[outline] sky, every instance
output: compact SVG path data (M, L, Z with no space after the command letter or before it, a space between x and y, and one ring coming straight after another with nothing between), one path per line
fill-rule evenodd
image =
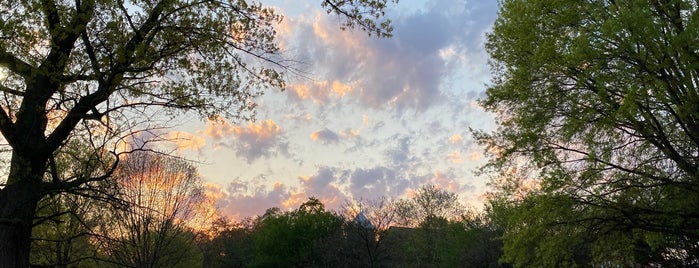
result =
M179 154L196 161L209 194L217 199L217 206L223 215L237 219L263 214L267 208L295 209L310 196L318 198L330 209L338 209L349 200L405 197L422 185L433 184L458 194L466 206L481 208L488 178L473 173L484 163L483 148L476 144L469 129L489 130L495 127L493 115L484 111L478 104L490 79L487 54L484 49L485 35L491 28L497 12L497 1L467 0L451 0L401 1L388 9L387 15L393 22L393 37L386 39L371 37L360 31L341 31L336 17L326 14L316 1L277 0L263 2L276 8L286 17L278 27L278 38L285 57L299 61L298 67L307 73L303 76L290 76L285 90L270 90L257 100L256 120L252 122L208 121L193 117L185 119L167 135L176 139Z

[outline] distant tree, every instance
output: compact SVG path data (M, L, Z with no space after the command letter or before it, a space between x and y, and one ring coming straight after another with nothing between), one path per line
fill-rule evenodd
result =
M699 260L699 160L699 71L699 26L697 1L674 0L670 1L640 0L606 1L523 1L507 0L501 2L501 9L492 32L488 35L486 47L492 58L493 80L480 104L495 115L499 126L493 133L477 133L477 139L487 146L492 158L484 170L494 175L498 191L493 200L493 208L504 223L505 259L519 266L587 266L596 264L608 266L664 265L673 266L695 265Z
M384 197L376 200L360 200L348 203L344 205L346 242L343 252L348 266L357 267L385 267L390 257L388 253L389 249L385 242L389 234L387 231L394 222L396 217L396 212L394 208L393 203Z
M402 262L413 267L438 266L441 262L439 249L437 244L443 242L446 237L449 223L449 220L456 219L460 216L463 211L463 207L458 200L458 196L454 193L439 188L435 185L424 185L417 189L414 195L410 198L398 200L395 204L397 219L397 223L403 226L418 228L414 231L405 231L409 243L403 245L405 248L397 254L404 254Z
M459 202L456 194L439 188L435 185L430 184L419 187L413 196L407 199L400 200L395 203L398 219L398 223L405 226L416 226L428 224L431 219L436 218L448 219L457 217L461 214L463 207Z
M189 1L171 0L149 1L109 1L79 0L73 1L33 0L29 1L0 1L0 68L7 73L0 82L0 132L7 143L0 151L10 152L9 171L0 190L0 267L28 267L32 226L38 202L53 193L79 190L96 181L108 180L113 169L107 168L100 174L76 177L53 177L46 181L46 173L58 174L51 163L60 151L76 137L89 137L91 147L83 150L99 155L115 146L116 139L150 126L151 114L158 106L173 114L177 111L193 111L211 117L222 115L238 119L251 118L256 96L269 87L282 88L284 84L282 72L290 67L280 56L281 52L275 39L275 26L282 18L274 10L251 1ZM390 23L382 18L387 1L328 1L321 2L328 12L340 15L341 27L362 29L380 36L390 36ZM110 156L103 163L112 163Z
M296 210L288 212L282 212L277 209L270 209L262 217L255 228L253 235L255 243L255 255L252 267L331 267L339 265L337 255L340 248L337 243L328 243L328 241L335 241L342 233L343 218L335 213L325 210L324 206L318 199L310 198Z
M249 267L252 263L254 256L255 244L252 235L254 226L248 221L232 223L227 218L220 218L212 223L213 225L209 232L212 232L198 241L199 246L202 250L204 256L203 267L218 268L238 268Z
M478 212L471 210L461 216L459 220L452 222L452 227L461 233L460 238L461 248L457 254L459 265L465 267L511 267L509 263L500 262L503 255L503 244L501 239L503 230L503 227L489 217L489 207L483 212Z
M117 206L105 211L107 215L103 218L97 239L109 262L129 267L185 267L200 266L202 259L201 253L194 243L196 234L193 228L201 226L195 214L198 206L203 203L204 196L200 178L195 167L183 160L172 157L146 152L136 152L123 159L114 175L118 188L117 196L124 206Z

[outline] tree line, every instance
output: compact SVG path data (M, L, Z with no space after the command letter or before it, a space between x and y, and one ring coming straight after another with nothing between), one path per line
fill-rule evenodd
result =
M30 263L32 267L386 267L501 267L498 261L503 247L497 237L502 232L480 213L465 209L459 202L456 194L428 185L419 188L413 197L391 201L385 199L347 202L339 211L327 210L322 202L312 197L292 211L283 211L278 208L268 208L264 214L237 221L205 212L210 205L203 194L203 187L194 167L184 160L148 152L136 152L123 159L115 174L114 185L102 189L111 189L103 200L72 195L52 196L40 202L31 245ZM120 203L115 203L112 196L119 196Z

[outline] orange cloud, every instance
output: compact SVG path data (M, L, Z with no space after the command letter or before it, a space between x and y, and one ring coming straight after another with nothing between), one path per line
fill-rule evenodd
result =
M318 13L314 20L313 27L313 31L316 37L322 40L324 43L333 45L335 47L341 47L346 49L355 51L358 50L366 49L361 41L365 39L363 35L357 35L352 31L337 31L329 27L335 27L321 19L322 14Z
M292 209L298 207L304 202L308 199L307 193L303 191L290 191L287 199L282 201L281 203L282 207L288 209ZM281 187L282 187L282 183L278 182L274 184L274 188Z
M216 200L220 200L228 196L223 190L219 184L210 182L206 182L203 186L204 190L204 195L205 195L207 199Z
M213 120L207 120L207 127L204 131L203 134L215 140L219 140L231 134L235 127L231 123L224 119L220 118Z
M320 136L320 131L316 131L312 133L311 132L310 138L314 141L318 140L319 139L321 135Z
M449 177L445 174L440 172L436 172L432 180L434 184L439 186L442 188L454 193L457 193L461 191L461 184L456 181L452 178Z
M369 122L369 117L367 115L363 115L362 118L362 122L364 126L367 126Z
M290 114L286 114L285 117L287 119L292 119L296 120L297 119L301 120L310 121L314 118L313 117L311 114L301 115Z
M310 98L311 96L311 91L308 85L304 84L296 84L298 85L293 85L290 87L291 91L292 92L300 99L304 100Z
M316 81L309 83L289 85L289 90L297 99L304 100L310 99L315 103L321 104L327 102L332 96L340 98L354 90L353 84L357 83L346 83L336 80L323 80L321 81Z
M447 157L452 160L453 163L460 164L464 162L463 158L461 156L460 152L455 152L448 154L448 156Z
M342 135L345 137L357 138L360 137L360 131L358 130L347 129L346 131L341 132L341 136Z
M460 134L456 134L454 135L449 138L449 142L452 144L455 144L463 140L463 138Z
M215 140L215 146L222 146L231 147L235 149L237 155L245 158L250 162L262 157L269 157L277 154L285 150L277 150L281 144L282 136L282 128L271 119L258 122L252 122L243 126L236 126L222 119L208 121L207 127L203 132L203 134ZM231 141L235 138L235 142Z
M344 96L346 94L351 91L352 91L352 86L342 83L338 81L333 81L332 84L332 91L337 95L340 97Z
M169 140L173 141L177 147L177 150L192 150L197 151L207 144L206 143L205 139L188 132L178 131L171 131L168 135Z
M253 123L249 123L248 125L243 127L235 126L232 129L232 133L238 136L243 136L252 135L257 137L260 139L268 139L274 137L282 132L282 128L277 125L272 119L266 119L268 120L262 121L258 124Z

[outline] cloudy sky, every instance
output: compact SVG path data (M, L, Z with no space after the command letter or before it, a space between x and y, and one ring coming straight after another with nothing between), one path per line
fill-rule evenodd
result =
M207 182L207 189L219 198L218 205L224 215L238 219L261 214L269 207L295 208L310 196L315 196L331 208L337 208L349 199L374 199L384 196L399 199L423 184L434 184L459 194L463 202L475 207L481 206L487 178L474 176L475 168L484 163L482 148L475 144L469 129L493 129L493 117L478 106L477 99L482 98L489 79L488 58L483 47L486 32L491 28L497 12L497 1L455 0L402 1L390 8L387 15L393 20L394 36L389 39L378 39L357 31L339 31L337 18L326 14L315 1L277 0L264 2L277 7L286 16L279 28L279 41L287 57L297 60L308 77L292 77L284 91L270 91L260 98L256 121L239 123L186 120L170 133L171 137L179 138L179 152L187 157L202 162L198 169Z

